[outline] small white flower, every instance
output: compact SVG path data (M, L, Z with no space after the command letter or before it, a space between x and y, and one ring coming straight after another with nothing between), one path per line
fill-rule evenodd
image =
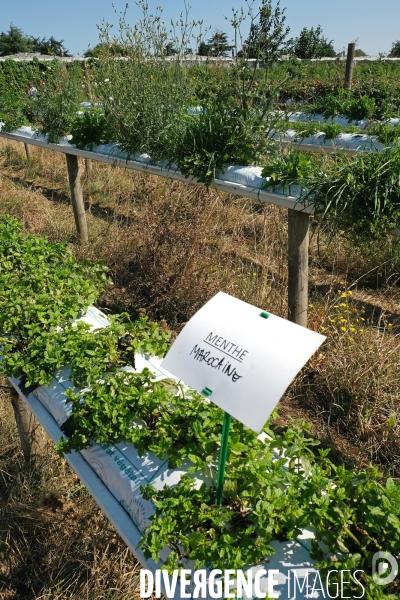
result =
M109 97L109 101L113 101L115 99L113 97Z
M109 82L109 78L107 78L103 81L105 82Z

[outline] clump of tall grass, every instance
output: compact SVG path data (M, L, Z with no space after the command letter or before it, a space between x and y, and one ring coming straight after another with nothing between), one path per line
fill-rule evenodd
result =
M400 147L385 148L382 152L361 153L354 158L350 158L344 155L337 155L335 160L325 160L322 170L319 166L312 171L306 182L308 193L308 199L316 205L319 213L328 218L339 228L353 233L359 236L371 235L375 236L400 226Z

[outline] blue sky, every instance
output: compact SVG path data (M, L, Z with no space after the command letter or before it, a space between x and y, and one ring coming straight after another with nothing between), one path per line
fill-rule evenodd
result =
M400 0L300 0L281 0L281 6L286 8L287 23L291 29L290 36L296 36L302 28L321 25L325 36L333 41L335 49L340 50L346 47L348 43L357 40L357 46L372 55L389 51L393 41L400 38ZM48 37L52 35L57 39L64 39L66 46L73 55L82 54L90 46L94 46L98 40L98 31L95 23L101 23L104 18L111 22L116 22L111 0L0 0L0 31L7 31L11 21L26 33L33 36ZM191 0L191 19L204 19L204 25L224 30L233 38L233 31L229 22L223 17L231 17L232 8L238 9L245 4L244 0ZM162 4L166 22L169 17L178 18L183 6L183 0L148 0L151 8ZM140 14L133 0L128 9L129 22L134 23ZM119 0L114 0L115 7L120 10L124 9L126 2ZM256 0L255 6L261 3Z

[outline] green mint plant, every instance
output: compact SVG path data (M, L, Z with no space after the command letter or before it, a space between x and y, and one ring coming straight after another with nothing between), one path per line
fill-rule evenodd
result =
M177 486L157 491L149 484L141 488L144 497L153 501L156 511L140 544L146 556L157 560L162 549L166 546L172 551L165 566L170 570L182 566L184 559L195 560L196 569L209 562L216 568L242 568L244 564L257 564L271 553L270 542L275 539L296 539L302 527L311 526L315 532L315 539L312 544L312 553L323 576L334 568L339 572L331 577L331 585L340 580L340 569L365 571L360 576L368 598L395 598L400 586L394 582L383 590L372 581L372 559L376 551L386 549L398 560L400 556L399 538L400 496L399 485L389 478L385 485L379 483L380 474L373 469L360 472L335 465L327 458L328 450L321 450L316 454L306 437L299 434L299 426L293 428L289 428L284 436L267 445L254 462L254 456L242 455L241 463L237 462L228 469L222 507L216 506L212 489L204 483L199 488L190 477L184 477ZM286 456L294 458L287 471L284 467L284 458L274 462L271 452L273 446L284 449ZM346 595L358 594L361 589L353 577L344 587ZM300 459L304 450L310 460L304 471Z
M4 217L0 222L0 287L2 291L0 298L0 327L3 359L1 365L2 372L6 375L23 376L29 384L47 384L55 370L69 363L74 347L63 346L64 339L71 330L73 321L84 314L90 304L95 302L100 292L108 282L107 270L101 262L92 264L85 260L78 264L66 244L51 244L45 239L30 234L24 235L20 224L10 217ZM85 325L81 324L77 329L81 335Z
M332 118L340 115L344 115L350 120L360 120L368 118L372 118L376 111L376 104L374 99L364 94L360 96L353 93L338 89L336 94L332 93L319 97L314 105L309 107L309 111L322 114L326 118Z
M0 222L0 287L2 291L0 298L0 331L4 337L4 360L1 367L6 374L21 374L22 363L29 341L42 334L50 332L71 322L83 313L97 298L99 293L107 282L107 269L100 263L92 264L85 260L80 263L76 262L71 252L65 244L51 244L46 239L29 234L25 236L19 223L10 217L5 217Z
M295 539L307 523L307 513L301 495L304 484L304 470L300 467L285 469L286 458L276 459L273 451L275 443L286 450L293 458L301 456L301 448L309 447L308 440L304 438L302 427L295 427L292 434L292 444L287 438L286 443L278 436L272 443L260 441L254 433L247 430L241 431L241 447L229 450L222 506L215 505L215 487L204 484L199 487L191 477L183 477L177 486L156 491L151 484L141 487L144 497L153 501L156 510L149 527L140 543L146 557L157 559L161 550L166 546L172 551L166 563L169 570L182 566L183 559L194 560L196 569L210 562L214 568L225 568L228 563L232 569L241 569L245 565L256 564L274 552L270 544L272 540ZM310 451L310 460L314 461L314 454Z
M364 95L357 97L351 95L347 101L345 101L344 109L344 113L349 119L354 120L360 120L368 118L371 119L375 113L376 109L376 104L374 98Z
M308 122L306 123L302 123L290 124L288 128L296 130L296 135L295 139L297 140L306 138L311 137L316 134L320 131L319 124L312 122ZM296 125L293 128L292 125Z
M71 379L78 388L93 384L107 372L128 365L134 365L134 358L136 353L142 352L153 355L164 356L169 346L170 333L159 328L156 323L148 322L147 317L142 317L138 323L130 321L128 315L109 316L110 326L91 332L88 323L80 322L69 324L62 328L53 329L49 332L39 332L27 345L24 355L15 352L12 359L15 366L19 358L20 368L29 383L49 384L54 371L66 365L71 365Z
M325 574L332 569L360 569L365 572L364 584L375 591L370 598L386 598L379 586L375 586L371 579L372 560L375 553L381 550L388 551L398 559L400 555L400 484L388 479L385 484L380 483L381 474L375 469L371 468L367 471L357 472L330 463L331 473L328 478L320 470L314 469L307 481L304 490L304 501L308 501L309 518L315 529L315 539L312 543L312 556L317 559L317 566ZM359 588L352 580L346 587L347 594L354 593ZM394 582L387 588L386 592L400 592L400 586ZM327 560L323 547L328 547L332 558ZM317 489L324 490L324 493L316 493Z
M73 433L70 438L59 443L59 450L63 452L82 449L92 439L98 443L114 443L121 440L130 441L135 444L141 455L149 449L162 459L168 454L170 467L181 466L183 460L190 456L196 469L202 468L205 472L216 456L217 443L222 426L223 414L221 410L211 405L201 396L192 392L184 395L180 386L168 381L156 382L149 370L145 369L141 374L124 371L115 371L106 373L101 381L98 380L84 392L68 391L67 396L72 402L72 411ZM204 435L204 426L208 431L208 435ZM135 426L136 420L140 425Z

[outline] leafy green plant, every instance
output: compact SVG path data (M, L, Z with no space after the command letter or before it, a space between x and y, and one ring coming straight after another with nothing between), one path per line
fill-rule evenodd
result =
M69 439L63 440L58 445L61 452L68 452L72 449L80 450L93 439L98 443L114 443L120 440L132 441L141 455L149 449L162 459L168 454L170 467L181 466L183 459L190 456L197 468L207 469L211 460L215 459L217 444L222 426L223 414L221 410L209 405L204 398L192 392L185 397L180 387L173 382L164 381L156 382L150 371L146 369L140 374L124 371L115 372L104 375L103 379L84 393L67 391L67 396L73 402L71 415L73 432ZM204 427L212 433L206 436L203 432Z
M283 133L289 129L296 131L296 140L300 140L317 134L318 133L324 133L326 139L333 139L337 137L342 133L359 133L360 129L354 125L342 126L335 123L330 123L322 122L322 123L310 121L304 122L294 122L282 121L274 128Z
M102 52L96 70L96 93L106 110L121 148L131 156L138 152L147 152L153 160L178 165L184 175L195 178L208 185L216 174L226 163L245 164L253 163L276 143L264 135L270 123L265 121L277 92L276 86L257 82L255 73L242 60L235 64L227 76L224 69L217 69L207 66L203 69L183 69L180 62L184 57L192 29L183 20L176 28L177 33L173 41L176 54L168 57L165 51L169 33L160 22L161 14L150 15L146 2L139 2L142 16L138 24L132 28L126 21L126 14L121 15L119 36L111 38L109 28L101 29L101 38L126 49L127 60L115 60L112 53ZM190 107L202 104L198 114L190 114Z
M341 127L338 125L334 123L330 123L329 125L328 123L324 129L325 138L328 139L334 139L338 137L340 135L341 131Z
M111 36L110 27L106 24L100 28L100 41L105 44L95 70L96 95L103 105L113 125L114 135L123 149L130 155L140 152L146 152L155 160L163 160L173 131L177 124L176 114L189 106L192 93L192 80L187 71L182 69L179 61L189 41L191 29L187 24L188 29L183 25L180 33L171 40L177 48L177 54L170 61L164 52L166 43L170 38L169 30L161 23L161 10L157 9L156 15L150 14L147 4L141 0L138 4L142 16L133 28L127 21L126 12L119 14L119 31L117 36ZM115 60L113 48L120 48L127 60Z
M272 186L281 186L288 191L290 185L295 184L301 184L306 182L311 169L312 163L311 159L307 156L303 154L295 152L289 153L291 154L278 156L271 164L265 167L262 172L262 177L269 178L269 179L265 184L266 189Z
M345 102L344 110L346 115L350 119L357 120L361 120L367 118L372 118L376 108L374 98L364 95L358 98L350 95L349 101Z
M1 131L15 131L20 127L29 123L26 113L30 99L19 94L14 91L4 90L0 96L0 122L4 123Z
M54 143L58 143L60 137L65 136L70 133L72 125L76 117L80 100L83 99L82 92L82 73L81 69L70 70L69 72L63 71L61 66L56 66L51 78L38 92L37 97L32 105L33 120L36 127L39 132L48 137L48 141Z
M170 333L159 328L157 324L148 321L146 317L142 317L137 321L131 322L128 315L109 316L111 326L92 332L87 324L83 322L68 324L61 330L38 332L35 338L30 341L22 354L14 351L12 359L15 374L23 373L29 383L49 384L54 371L68 364L71 366L71 379L77 386L82 387L93 384L107 372L128 365L134 365L134 354L141 352L153 355L164 356L169 346Z
M72 136L70 143L75 145L79 148L86 148L92 151L94 146L110 142L112 139L111 126L106 116L103 111L97 108L92 108L77 115L72 122L70 129Z
M100 262L94 265L85 260L78 264L66 244L51 244L44 238L32 235L24 235L20 224L10 217L4 217L0 222L0 326L1 335L5 336L2 341L4 358L1 364L2 371L8 375L20 375L24 373L25 358L29 352L29 344L39 336L54 332L59 328L70 323L84 312L90 304L94 302L107 281L107 270Z
M321 96L314 105L309 107L309 110L316 113L320 113L326 118L332 118L341 115L347 116L349 120L361 120L367 118L372 118L376 110L376 104L375 99L365 94L360 96L354 94L343 90L339 90L336 94L329 94L325 96Z
M75 384L82 387L95 382L108 370L134 363L134 354L140 352L161 355L165 354L169 346L170 333L144 317L132 322L126 314L110 317L110 326L92 333L84 322L74 323L97 298L99 293L108 282L107 270L100 262L93 264L85 260L77 263L65 244L51 244L44 238L32 235L24 235L18 222L8 216L0 221L0 285L2 292L0 299L0 330L3 334L2 343L3 360L1 364L2 372L7 375L24 376L28 384L48 384L55 370L70 363L72 369L71 376Z
M255 131L243 117L234 100L216 97L203 110L200 115L181 115L182 133L175 139L175 146L172 152L182 173L186 176L196 177L199 181L208 184L226 164L248 164L254 161L257 151L254 138Z
M368 128L368 133L371 135L376 135L378 140L379 141L387 146L390 144L398 143L400 136L400 125L393 126L389 123L383 123L377 122L372 124Z
M290 128L294 128L296 131L296 140L311 137L319 132L320 129L318 124L313 122L307 122L305 123L295 123L293 127L290 123Z
M341 466L337 467L327 458L328 450L313 451L316 441L307 438L307 428L295 425L263 447L254 442L228 467L222 507L214 505L213 489L204 484L199 488L190 477L184 477L177 486L157 491L150 485L142 487L144 497L153 501L156 511L151 524L140 544L147 556L156 560L165 545L172 550L166 565L171 570L181 565L183 559L193 559L197 568L209 562L215 568L223 568L227 564L236 569L242 568L243 564L254 564L271 554L270 542L274 539L294 539L306 524L315 528L315 540L312 545L312 554L323 574L333 569L363 569L362 581L370 597L387 598L382 590L378 590L371 578L373 554L380 549L389 547L394 556L400 556L400 530L399 526L400 506L400 487L389 479L384 486L378 480L380 475L375 469L359 472ZM275 460L271 448L278 448L289 460L289 468L285 471L283 459ZM351 577L350 582L344 586L345 594L357 593L361 588ZM399 591L395 583L384 591ZM326 547L332 559L326 559Z
M304 499L309 498L309 517L316 527L316 537L312 544L312 556L318 560L317 567L326 573L332 568L332 561L327 561L320 544L321 542L328 547L335 558L334 569L347 569L350 562L352 569L360 569L367 574L371 573L373 555L380 550L390 551L394 556L400 556L400 485L389 478L383 486L379 481L380 473L374 469L358 473L330 463L332 473L329 478L320 470L315 470L307 481L304 490ZM353 580L347 587L347 593L354 592L358 589ZM399 591L399 585L394 582L387 591ZM318 488L324 490L324 494L315 493ZM381 597L376 586L376 597Z
M215 505L215 487L203 484L199 489L191 477L183 477L177 486L157 491L150 485L142 487L144 497L152 500L156 509L152 522L140 544L146 556L156 558L165 545L172 550L166 565L170 570L179 566L184 558L194 560L197 568L209 562L216 568L228 564L238 570L245 564L254 564L273 553L270 542L278 537L292 539L298 535L302 526L304 511L299 503L297 487L302 477L302 468L287 471L283 468L285 459L275 460L273 452L273 444L264 444L250 431L243 429L237 443L231 444L228 457L228 463L222 507ZM302 437L301 428L294 433L295 439Z

